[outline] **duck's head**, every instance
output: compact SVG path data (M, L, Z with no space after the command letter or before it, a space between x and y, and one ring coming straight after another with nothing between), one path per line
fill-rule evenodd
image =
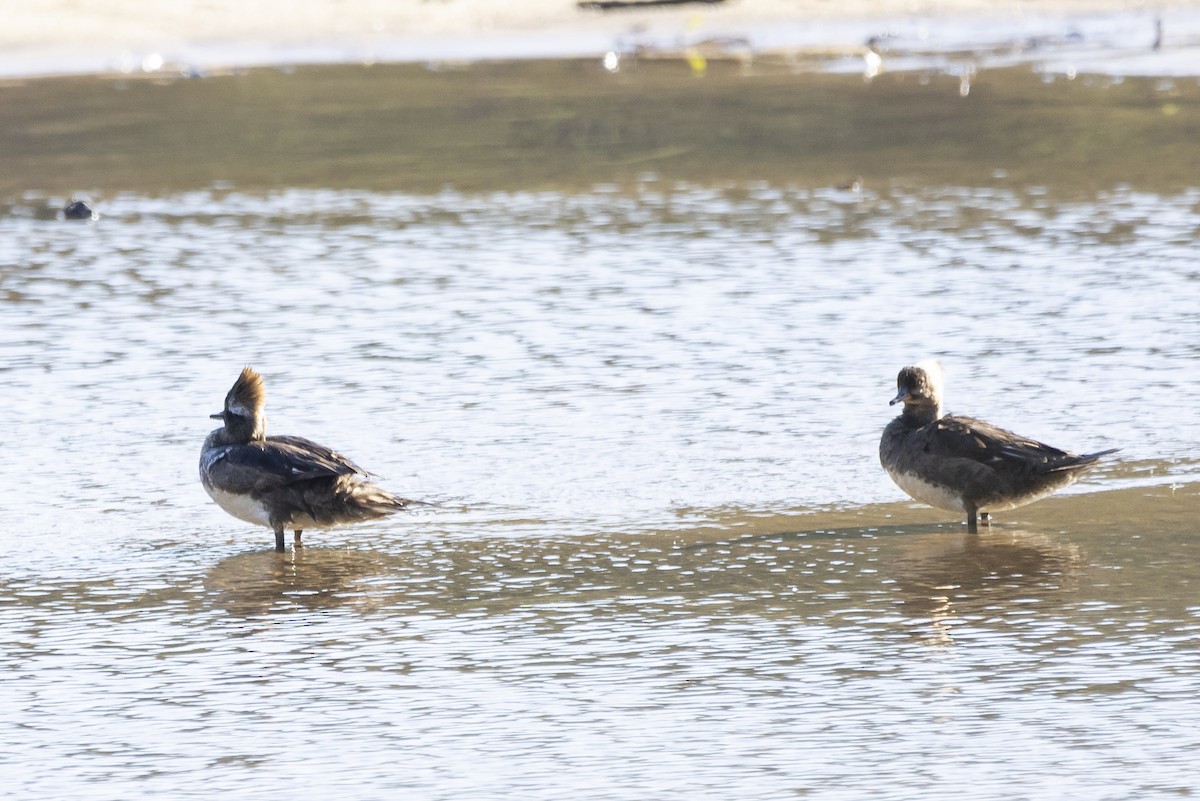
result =
M912 365L906 366L899 371L897 378L897 394L890 402L890 406L901 402L905 403L905 414L915 414L923 417L932 416L932 420L940 416L942 400L943 375L940 363L935 360L924 360Z
M230 437L239 441L249 441L265 438L265 386L261 375L248 366L242 370L237 380L226 395L223 411L212 415L212 419L219 419L223 421L225 428Z

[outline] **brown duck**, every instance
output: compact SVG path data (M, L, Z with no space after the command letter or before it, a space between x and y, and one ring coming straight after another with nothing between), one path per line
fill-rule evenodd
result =
M284 530L293 528L295 545L300 546L302 531L311 528L323 529L386 516L421 502L396 497L367 480L369 474L349 459L328 448L298 436L265 436L265 388L261 374L246 366L226 396L223 411L210 416L223 421L223 426L209 433L202 448L199 469L204 488L223 510L241 520L273 529L277 551L285 551Z
M977 515L988 525L990 513L1014 509L1036 501L1073 483L1113 449L1080 455L1061 450L970 417L942 416L942 371L938 361L925 361L902 368L897 377L898 394L890 403L904 402L903 412L886 426L880 444L880 461L894 482L914 499L940 509L965 512L969 533L977 533Z

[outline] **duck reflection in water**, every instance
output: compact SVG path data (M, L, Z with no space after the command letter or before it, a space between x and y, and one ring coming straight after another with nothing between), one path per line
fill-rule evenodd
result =
M893 558L895 586L900 595L900 610L910 616L930 619L935 629L934 642L949 642L950 621L961 615L997 605L1007 611L1012 601L1025 598L1033 603L1047 601L1076 585L1083 562L1078 546L1057 541L1037 532L1009 530L977 536L961 535L948 537L942 532L919 535L905 541L903 551Z
M301 610L324 610L339 607L349 607L362 611L371 610L383 604L382 594L376 591L370 580L393 573L399 569L393 558L371 551L317 548L305 548L283 555L272 552L255 552L239 554L223 559L209 570L205 579L205 588L210 602L236 616L251 617L276 612L286 613Z

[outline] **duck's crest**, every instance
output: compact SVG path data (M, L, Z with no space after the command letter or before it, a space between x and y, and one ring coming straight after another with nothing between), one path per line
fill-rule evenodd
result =
M249 418L255 418L260 416L265 405L265 385L261 375L250 367L246 365L237 380L228 393L225 401L227 409L236 414Z
M935 359L925 359L902 368L897 377L897 385L899 389L906 389L916 398L931 401L940 407L943 397L944 378L941 363Z
M944 386L944 375L941 362L938 359L930 358L919 361L911 366L925 371L928 377L929 382L936 390L938 395L941 396Z

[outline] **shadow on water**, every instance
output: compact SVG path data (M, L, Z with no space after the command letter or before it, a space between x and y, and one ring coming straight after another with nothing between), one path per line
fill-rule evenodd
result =
M1130 488L1053 497L1020 511L1019 520L1000 521L972 537L960 521L929 522L945 514L914 504L884 504L849 510L774 513L724 512L723 525L640 532L538 532L511 537L467 522L451 532L410 534L350 548L308 547L280 554L262 547L225 557L208 568L198 589L189 571L174 564L174 579L152 564L125 576L88 579L44 575L4 581L3 606L126 615L152 609L195 608L195 602L240 617L338 610L370 616L419 613L437 618L527 612L551 622L564 608L609 614L632 610L649 618L746 616L770 619L828 619L833 625L846 609L868 607L916 618L989 613L1013 605L1028 609L1091 593L1185 614L1194 570L1186 558L1196 532L1195 506L1200 484Z
M838 620L847 609L869 607L918 619L987 612L1010 605L1058 605L1080 588L1080 576L1091 568L1085 549L1104 562L1113 543L1138 535L1124 521L1083 520L1082 510L1105 505L1110 493L1127 509L1144 509L1143 524L1153 531L1154 518L1186 510L1195 492L1155 488L1063 497L1042 502L1045 525L999 523L975 536L966 534L961 523L934 524L909 522L930 510L900 504L865 510L867 516L900 521L883 525L831 525L862 510L830 513L802 530L795 525L798 515L757 516L754 530L692 530L505 538L469 532L422 544L398 543L390 552L307 548L295 553L254 552L225 558L210 571L204 583L211 603L240 616L340 607L366 613L420 613L434 617L529 612L550 623L565 609L615 613L630 609L652 618L686 615ZM1081 521L1061 531L1053 520Z

